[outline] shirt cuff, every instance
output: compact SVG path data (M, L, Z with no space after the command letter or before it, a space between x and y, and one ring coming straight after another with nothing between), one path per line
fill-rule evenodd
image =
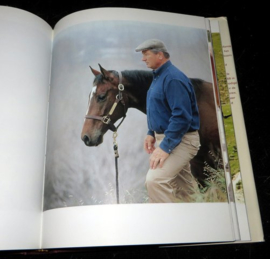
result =
M162 150L169 154L174 150L171 148L167 145L166 145L165 141L162 141L159 146Z
M155 137L155 135L154 131L148 130L147 136L148 135Z

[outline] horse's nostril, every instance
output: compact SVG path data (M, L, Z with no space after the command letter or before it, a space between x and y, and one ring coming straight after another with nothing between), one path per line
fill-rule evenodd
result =
M86 135L84 135L82 139L85 144L85 145L89 146L90 142L89 137Z

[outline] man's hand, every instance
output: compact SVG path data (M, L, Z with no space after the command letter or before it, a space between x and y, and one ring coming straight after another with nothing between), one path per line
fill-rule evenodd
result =
M145 151L149 154L153 153L154 149L155 151L155 145L154 147L155 142L155 138L153 136L149 135L147 135L144 141L144 147Z
M157 167L157 166L161 168L163 165L166 159L168 158L169 154L164 151L160 148L159 147L155 149L152 154L150 158L150 168L152 169L156 169Z

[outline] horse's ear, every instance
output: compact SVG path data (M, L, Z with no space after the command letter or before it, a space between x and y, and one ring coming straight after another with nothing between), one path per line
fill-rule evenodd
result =
M111 73L103 68L100 64L98 64L100 68L100 70L104 77L107 78L109 77Z
M90 66L89 66L93 74L96 76L102 73L100 73L100 72L94 69Z

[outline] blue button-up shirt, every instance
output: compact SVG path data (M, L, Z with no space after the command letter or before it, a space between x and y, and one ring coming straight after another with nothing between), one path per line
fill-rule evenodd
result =
M153 80L147 94L147 118L149 131L148 134L154 136L154 132L166 134L159 147L166 152L171 153L174 148L180 143L184 134L190 131L198 130L200 125L199 118L199 114L194 89L188 77L171 63L170 60L156 70L153 71Z

